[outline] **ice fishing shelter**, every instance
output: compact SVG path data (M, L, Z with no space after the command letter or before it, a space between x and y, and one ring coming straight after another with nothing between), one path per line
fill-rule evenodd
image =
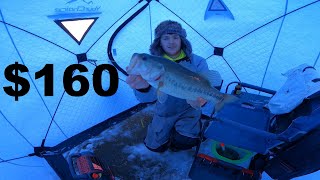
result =
M239 81L274 90L278 90L285 80L281 73L304 62L319 70L320 14L320 0L292 1L268 1L260 0L252 1L246 0L241 2L228 0L220 1L171 1L167 0L153 1L124 0L114 1L82 0L35 1L3 0L0 4L0 77L1 87L12 87L13 94L9 95L4 90L0 90L0 128L1 132L0 145L0 167L1 177L5 179L43 179L57 179L56 175L44 160L36 156L27 156L34 153L34 147L68 147L67 141L72 137L138 104L125 81L124 70L134 52L148 52L149 45L154 37L153 30L161 20L171 19L180 22L187 31L194 53L206 58L211 69L219 70L224 80L223 89L232 81ZM119 76L119 83L116 93L111 96L99 96L94 90L92 78L94 69L101 64L111 64L117 68ZM78 96L69 95L65 90L64 75L67 67L73 64L83 64L89 72L74 71L73 76L78 75L85 77L88 81L88 92ZM44 77L35 74L44 68L46 64L53 64L52 73L52 95L45 95L45 87L49 85L44 82ZM101 81L104 91L110 86L109 72L103 72ZM30 85L28 92L19 95L19 90L26 88L26 83L20 84L17 75L26 79ZM70 85L76 91L84 87L77 81ZM13 75L11 79L5 76L5 68ZM15 62L25 66L27 70L19 69L18 65L14 66ZM228 13L214 13L220 10L228 10ZM224 15L232 13L233 18Z

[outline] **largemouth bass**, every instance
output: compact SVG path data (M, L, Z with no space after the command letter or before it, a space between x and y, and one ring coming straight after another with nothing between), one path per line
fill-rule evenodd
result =
M166 99L167 95L170 95L179 98L193 101L198 99L200 97L208 101L216 104L216 111L222 108L223 105L227 102L232 102L238 100L238 98L232 95L228 94L224 94L220 92L220 91L213 87L215 83L216 84L221 82L221 78L219 74L215 71L210 70L204 74L199 74L192 71L174 62L169 60L162 57L154 56L147 54L141 54L135 53L132 57L128 67L127 68L127 73L134 75L140 75L153 87L157 89L158 100L163 103ZM213 81L220 79L220 82L215 82Z

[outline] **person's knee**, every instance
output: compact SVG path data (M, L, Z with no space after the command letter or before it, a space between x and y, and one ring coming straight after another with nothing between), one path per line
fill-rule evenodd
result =
M169 148L168 144L170 143L168 142L166 142L166 143L162 145L157 148L153 148L149 147L146 143L144 143L148 150L149 149L151 151L160 153L164 152Z
M199 138L195 138L189 137L182 135L174 129L173 130L171 138L171 142L170 144L171 148L173 148L179 150L185 150L190 149L198 144L200 140Z

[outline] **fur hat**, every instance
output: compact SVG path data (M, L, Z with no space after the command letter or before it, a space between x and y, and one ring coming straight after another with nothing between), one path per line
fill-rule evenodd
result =
M169 20L167 20L162 22L156 27L155 32L155 38L150 46L150 52L152 55L161 56L165 53L160 45L160 37L165 34L177 34L180 36L181 40L181 47L182 49L185 53L187 57L191 59L192 49L192 47L189 41L186 39L187 35L185 29L182 28L181 24L175 21Z

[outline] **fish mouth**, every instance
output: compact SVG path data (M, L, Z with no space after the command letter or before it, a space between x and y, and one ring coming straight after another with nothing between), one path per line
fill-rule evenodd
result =
M138 62L136 55L137 57L137 53L134 53L132 56L130 65L129 65L127 69L127 73L131 73L132 69L134 69L134 68Z

